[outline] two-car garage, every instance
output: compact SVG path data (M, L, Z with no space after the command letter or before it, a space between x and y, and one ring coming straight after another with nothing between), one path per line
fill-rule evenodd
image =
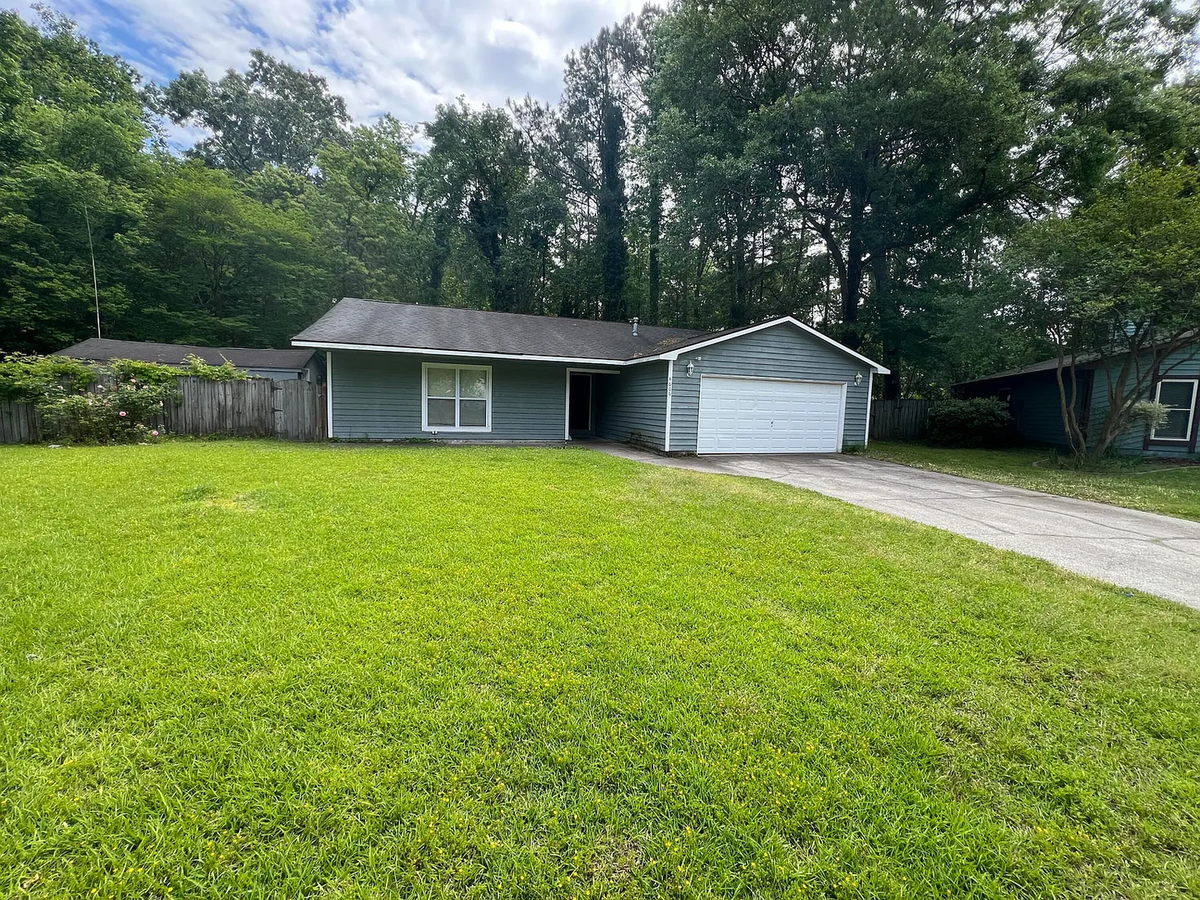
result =
M837 453L842 446L846 399L846 384L795 380L705 375L700 384L697 453Z

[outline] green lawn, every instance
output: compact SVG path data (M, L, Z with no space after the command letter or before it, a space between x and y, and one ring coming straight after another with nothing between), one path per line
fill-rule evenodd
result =
M1172 897L1200 895L1200 613L1063 574L1048 565L767 481L725 478L638 464L583 450L339 448L224 442L84 449L0 448L0 897L914 897Z
M1082 471L1057 465L1046 451L1026 449L987 450L942 448L923 443L870 443L867 455L911 466L1040 491L1200 521L1200 462L1190 466L1152 461L1113 463L1098 471Z

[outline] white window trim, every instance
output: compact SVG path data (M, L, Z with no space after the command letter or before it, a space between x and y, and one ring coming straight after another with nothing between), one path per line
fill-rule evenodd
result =
M492 366L465 365L436 362L424 362L422 366L421 395L422 432L439 433L443 432L456 433L486 433L492 430ZM462 370L485 371L487 376L486 421L484 426L452 426L430 425L428 421L428 370L431 368ZM462 399L460 381L456 373L456 419L459 418L459 404Z
M1157 382L1155 394L1155 402L1160 402L1162 384L1177 383L1189 384L1192 390L1187 422L1184 437L1179 438L1171 437L1161 437L1156 435L1157 428L1151 430L1150 440L1162 442L1189 443L1191 438L1195 421L1197 402L1197 395L1200 390L1200 380L1189 378L1162 378ZM1185 407L1171 407L1172 410L1181 410Z

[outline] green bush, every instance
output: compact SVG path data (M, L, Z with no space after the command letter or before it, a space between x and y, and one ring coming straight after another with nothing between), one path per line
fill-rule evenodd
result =
M928 421L928 436L930 441L939 445L968 448L995 447L1011 443L1013 421L1006 404L996 398L975 398L966 400L951 399L938 402L930 409Z
M249 377L246 372L235 368L229 360L217 366L210 365L195 355L190 353L185 359L187 366L186 374L211 381L245 380Z
M97 371L87 364L66 357L19 354L13 353L0 360L0 399L21 402L38 402L49 393L65 383L75 390L84 390L97 380Z
M209 365L194 355L188 356L185 370L155 363L132 360L113 360L106 366L91 365L66 357L11 354L0 361L0 399L36 404L41 414L43 438L51 441L99 443L131 442L155 440L162 436L161 423L166 403L177 399L176 385L180 377L193 376L212 381L240 380L249 377L227 361L219 366Z
M133 360L120 359L111 361L107 368L118 383L126 383L164 386L169 385L173 386L182 373L179 369L155 363Z
M159 385L129 381L118 382L110 387L98 384L92 392L70 393L60 386L51 391L38 402L44 438L51 441L97 443L128 443L155 440L163 436L160 422L167 402L175 399L176 391L172 385Z

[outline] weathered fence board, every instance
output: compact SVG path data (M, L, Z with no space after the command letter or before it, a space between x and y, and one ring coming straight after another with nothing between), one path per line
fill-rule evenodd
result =
M168 433L201 437L213 435L256 437L273 437L296 441L320 441L327 438L325 386L301 380L275 381L264 378L215 382L189 376L178 379L179 400L166 408L160 424ZM0 444L37 443L42 439L39 416L35 404L0 400Z
M281 439L297 441L318 441L326 438L326 398L324 386L298 380L274 381L274 401L275 435Z
M929 411L935 401L929 400L904 399L900 400L872 400L869 440L890 441L920 440L926 436Z
M179 378L178 387L181 398L169 408L165 424L168 432L193 436L225 435L234 436L274 436L275 422L272 406L272 380L256 378L221 382L209 381L195 377Z
M15 444L36 443L41 440L40 421L36 407L32 404L14 401L0 400L0 444Z

